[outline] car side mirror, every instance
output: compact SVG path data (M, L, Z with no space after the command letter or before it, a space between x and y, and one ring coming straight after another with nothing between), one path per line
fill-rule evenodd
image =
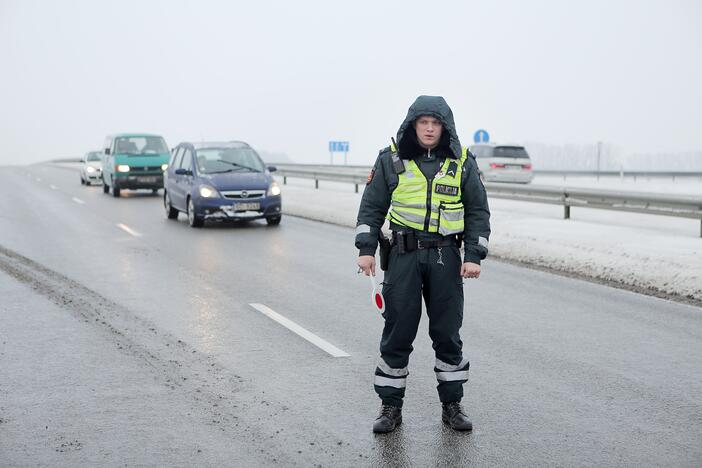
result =
M275 166L268 166L268 168L269 172L273 172L277 171L277 167Z
M105 156L106 155L110 155L110 148L106 148L104 151Z
M175 170L175 174L178 175L193 175L192 171L183 168L179 168Z

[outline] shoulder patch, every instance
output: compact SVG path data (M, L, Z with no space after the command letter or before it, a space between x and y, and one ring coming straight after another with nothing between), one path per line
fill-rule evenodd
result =
M371 182L375 174L375 168L376 167L372 168L368 176L367 175L367 180L366 185L369 185Z

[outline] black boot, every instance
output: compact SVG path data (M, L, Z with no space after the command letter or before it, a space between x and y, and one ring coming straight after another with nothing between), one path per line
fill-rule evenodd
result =
M442 421L449 424L452 429L460 431L472 431L472 424L465 414L464 411L459 402L444 402L442 405Z
M401 408L382 403L380 413L373 425L373 433L387 433L396 429L402 422Z

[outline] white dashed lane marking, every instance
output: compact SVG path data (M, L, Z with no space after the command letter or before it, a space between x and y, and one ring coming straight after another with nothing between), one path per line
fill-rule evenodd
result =
M56 190L57 190L58 187L52 184L50 186L51 189Z
M121 223L119 223L115 225L129 234L135 237L140 237L143 235L142 234Z
M84 204L86 203L82 200L76 197L73 197L72 199L75 203L80 204Z
M323 350L334 357L349 357L350 355L321 338L274 311L265 305L257 303L250 303L249 305L260 312L287 328L291 331Z

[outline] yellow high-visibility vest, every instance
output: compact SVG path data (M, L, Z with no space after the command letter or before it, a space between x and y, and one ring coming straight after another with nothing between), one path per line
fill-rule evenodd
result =
M431 182L431 186L414 160L405 161L405 171L398 175L400 181L391 196L391 205L387 218L393 223L421 231L432 232L446 235L462 233L464 229L464 208L461 198L461 178L465 154L458 160L447 158Z

